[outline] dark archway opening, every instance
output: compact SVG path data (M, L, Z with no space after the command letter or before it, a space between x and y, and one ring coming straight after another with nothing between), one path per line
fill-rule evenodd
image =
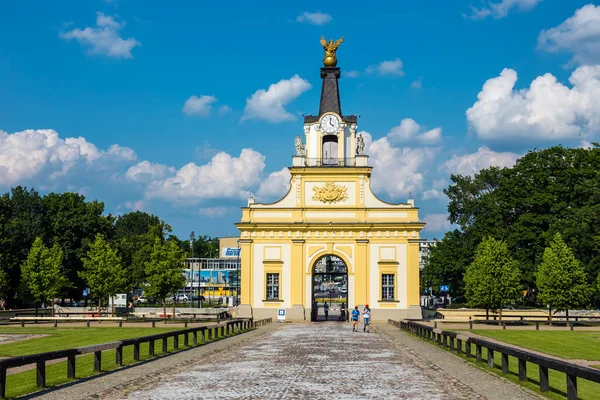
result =
M348 269L344 261L339 257L332 255L327 255L318 259L313 266L312 277L312 310L311 321L348 321L348 314L346 309L348 304Z
M322 156L322 163L324 166L333 165L338 165L338 140L337 136L333 135L328 135L323 137Z

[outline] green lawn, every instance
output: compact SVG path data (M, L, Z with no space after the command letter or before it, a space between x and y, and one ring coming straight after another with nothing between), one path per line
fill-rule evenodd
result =
M49 334L53 336L33 339L0 346L0 356L11 356L33 354L43 352L109 342L127 338L146 336L168 331L176 330L182 328L87 328L0 328L0 334L26 333L31 334ZM36 386L36 370L31 370L7 376L7 398L11 398L24 395L39 390ZM46 364L46 382L48 387L65 383L73 380L67 379L67 362L63 361L55 364ZM93 370L93 354L76 357L76 378L83 378L96 374ZM117 368L115 350L102 351L102 371L107 371ZM134 363L133 356L133 346L123 347L123 361L125 365ZM140 347L140 360L149 359L149 343L142 343ZM162 340L155 341L155 355L162 355ZM168 341L168 353L174 350L174 341L171 337ZM179 349L184 348L184 336L179 335ZM190 334L189 341L192 346L192 338Z
M592 361L600 361L600 331L528 331L506 330L474 330L471 332L484 336L537 351L567 359L580 359Z
M592 361L600 360L600 332L554 331L526 331L492 330L475 330L471 332L523 347L568 359L586 359ZM551 398L562 399L566 398L566 378L565 374L549 370L550 392L544 394ZM577 379L579 399L598 399L600 391L600 384L595 383L581 379ZM539 370L536 364L527 363L527 373L528 381L525 386L539 393ZM518 383L518 367L516 358L509 357L509 374L504 377ZM469 360L484 369L490 370L487 366L487 351L483 348L482 355L482 362L475 362L475 346L472 345L472 356ZM495 352L494 357L495 373L501 374L501 355ZM463 343L463 352L467 349Z
M110 342L125 339L151 335L175 330L183 328L166 328L162 327L152 328L87 328L83 327L75 328L29 327L24 328L16 327L0 327L0 334L46 334L50 336L15 342L8 344L0 345L0 356L4 357L19 356L79 347Z

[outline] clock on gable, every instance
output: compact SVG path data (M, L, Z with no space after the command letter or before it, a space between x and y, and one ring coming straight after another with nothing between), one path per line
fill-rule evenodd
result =
M337 116L333 114L326 114L321 118L320 123L321 130L326 133L330 134L335 133L339 130L340 126L340 122Z

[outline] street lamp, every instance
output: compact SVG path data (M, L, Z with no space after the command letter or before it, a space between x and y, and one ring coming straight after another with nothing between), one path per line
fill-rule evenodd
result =
M194 280L193 276L194 250L194 246L195 232L191 230L190 237L191 256L190 267L190 308L194 307L193 306L193 292Z

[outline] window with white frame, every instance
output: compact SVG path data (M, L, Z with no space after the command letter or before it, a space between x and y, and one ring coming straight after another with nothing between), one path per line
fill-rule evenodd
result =
M266 273L267 282L267 286L266 299L269 300L279 300L279 273Z
M395 274L382 274L382 300L395 300L394 294L395 284L394 280L395 278Z

